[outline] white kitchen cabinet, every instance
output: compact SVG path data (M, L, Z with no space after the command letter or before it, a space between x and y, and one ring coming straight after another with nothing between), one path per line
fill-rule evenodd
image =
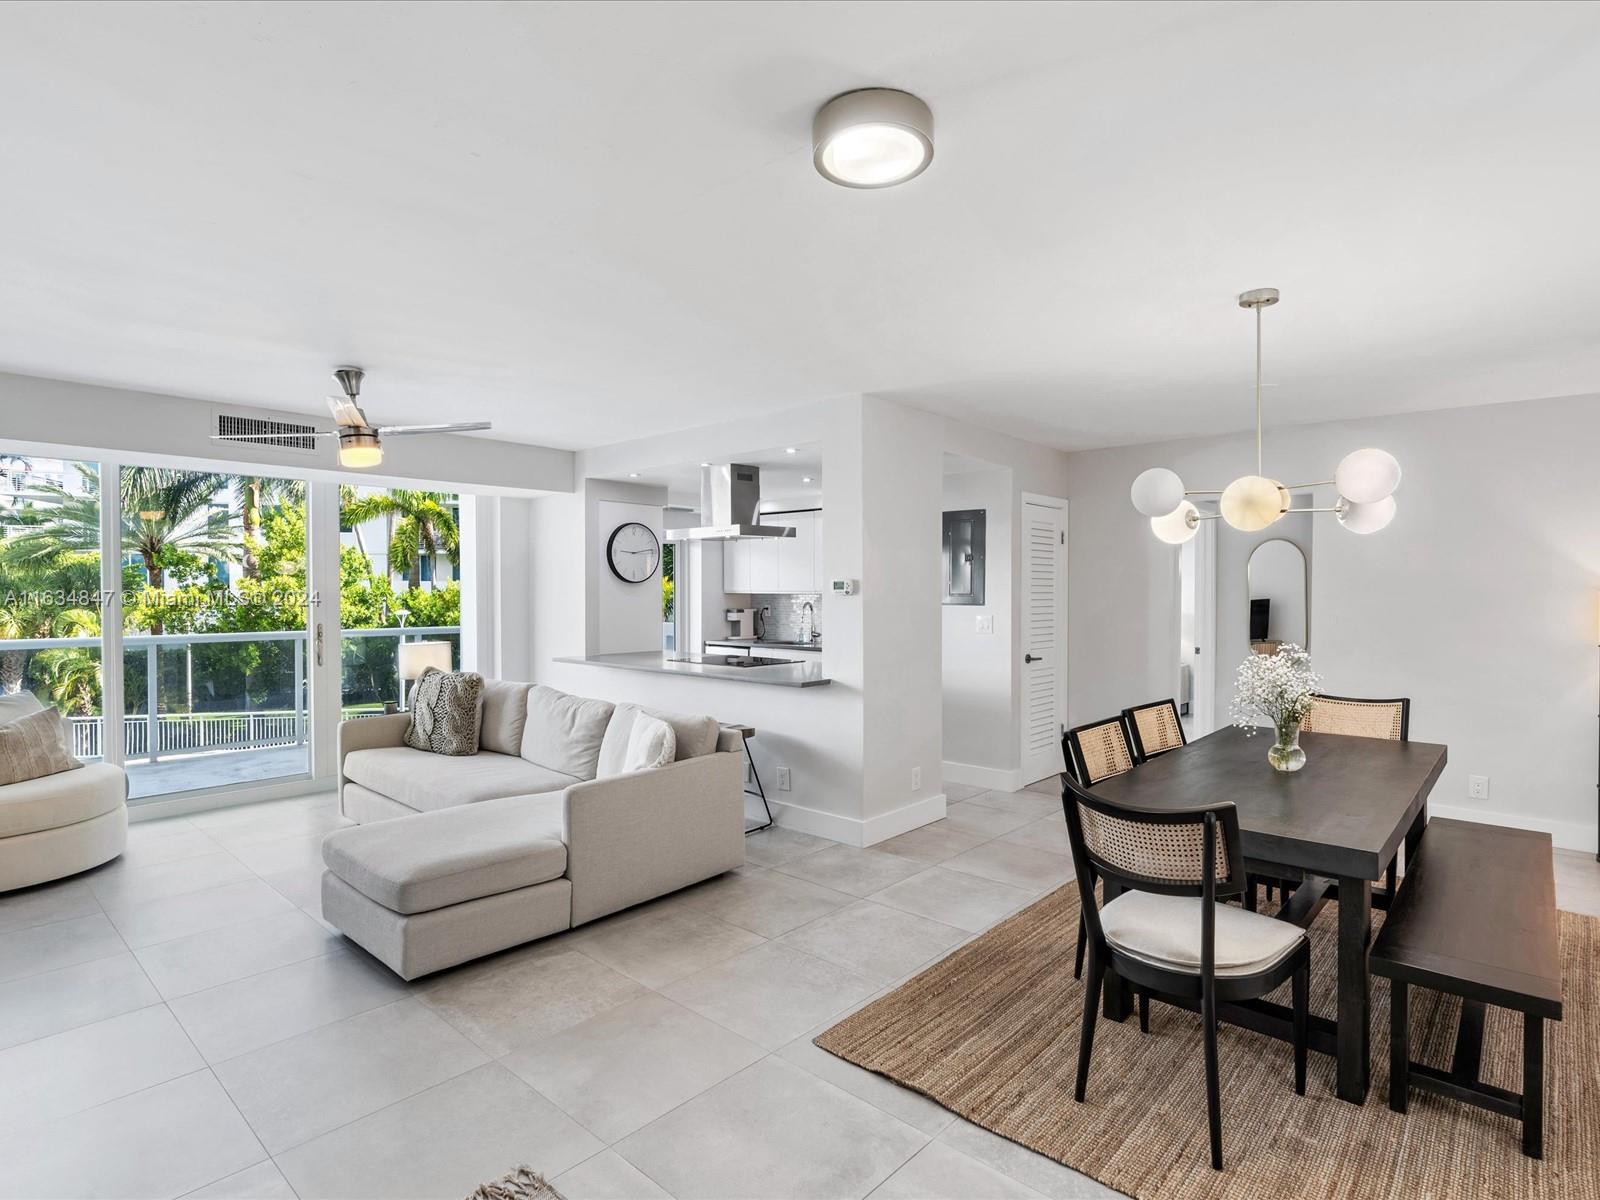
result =
M746 540L731 540L722 542L723 560L723 591L730 593L748 593L753 590L750 584L750 549L753 542Z
M758 538L729 540L722 543L724 592L740 594L785 594L821 592L825 588L821 542L822 513L818 511L762 514L763 523L792 526L795 530L794 538Z
M810 512L798 512L779 516L774 519L794 528L796 534L791 538L780 539L777 543L777 591L783 593L809 592L815 590L814 538L815 514Z
M781 540L772 538L752 538L739 543L748 547L749 562L747 587L740 590L752 593L765 594L779 592L778 549Z

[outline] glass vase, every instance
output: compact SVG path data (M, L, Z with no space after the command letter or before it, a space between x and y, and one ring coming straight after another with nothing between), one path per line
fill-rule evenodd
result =
M1300 770L1306 763L1306 754L1299 744L1300 724L1299 720L1287 720L1276 724L1276 740L1268 753L1268 761L1276 770L1288 773Z

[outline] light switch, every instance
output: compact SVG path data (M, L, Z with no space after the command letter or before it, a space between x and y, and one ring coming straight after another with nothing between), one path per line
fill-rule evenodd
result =
M993 614L985 613L976 614L975 621L976 633L993 635L994 631L994 619Z

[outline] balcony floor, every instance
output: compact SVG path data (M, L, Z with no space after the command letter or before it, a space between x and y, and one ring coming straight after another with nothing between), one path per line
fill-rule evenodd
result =
M127 764L130 801L202 789L238 785L305 773L309 770L308 747L303 745L250 750L220 751L162 758L156 762L131 762Z

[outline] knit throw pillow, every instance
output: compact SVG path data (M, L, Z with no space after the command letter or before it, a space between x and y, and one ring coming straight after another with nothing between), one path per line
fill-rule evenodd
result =
M85 765L66 751L61 714L53 706L0 725L0 785L8 785L80 768Z
M461 756L478 754L483 680L477 673L443 672L430 667L413 685L410 721L405 740L410 747L439 754Z

